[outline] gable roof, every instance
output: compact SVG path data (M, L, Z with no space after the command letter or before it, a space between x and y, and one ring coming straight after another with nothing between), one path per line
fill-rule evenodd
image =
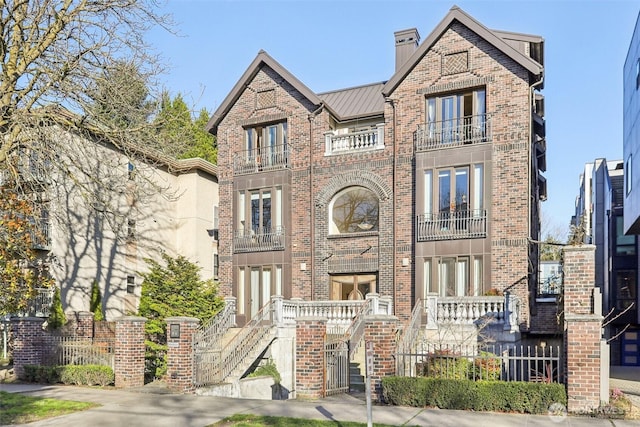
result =
M213 114L205 128L208 132L216 134L218 125L240 96L249 82L253 79L263 66L267 66L273 70L283 78L314 105L319 106L322 104L322 100L312 91L274 59L263 50L260 50L255 58L223 101Z
M384 86L381 93L386 97L390 95L425 55L448 28L456 21L465 26L529 71L532 74L537 76L542 75L544 67L526 55L515 49L495 32L489 29L462 10L457 6L453 6L450 11L409 58L396 72Z

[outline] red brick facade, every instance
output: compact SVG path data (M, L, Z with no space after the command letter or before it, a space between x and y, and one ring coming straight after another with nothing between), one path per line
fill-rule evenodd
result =
M186 393L194 393L194 387L193 382L194 368L193 337L198 328L200 322L198 318L182 317L169 317L165 319L167 326L167 343L168 347L167 354L167 385L169 389L175 392Z
M146 320L144 317L127 316L116 320L115 368L114 366L115 382L115 386L119 388L139 387L144 385L145 352L144 333L144 328Z
M541 83L542 65L536 74L527 66L529 48L519 53L455 7L445 29L426 38L424 53L393 87L380 86L381 110L376 117L338 118L332 109L264 52L260 53L229 97L212 118L209 129L217 136L220 201L228 201L220 205L220 292L238 297L239 323L250 316L249 300L265 301L265 295L248 295L263 286L249 286L250 281L262 276L266 268L282 268L282 278L271 279L272 294L279 279L284 298L298 297L307 300L335 299L331 275L371 274L376 276L375 293L392 297L396 316L405 321L417 300L426 298L428 280L438 281L438 264L443 258L467 261L468 283L463 293L481 295L490 289L508 290L520 299L520 327L526 332L530 325L529 307L535 302L537 275L537 247L533 242L539 240L539 189L534 126L533 93ZM416 217L424 212L424 172L461 167L471 168L481 164L483 177L478 178L483 210L486 214L486 233L472 238L418 240L416 233ZM481 144L468 144L427 151L416 150L416 131L426 122L428 99L480 89L487 95L482 107L491 119L490 137ZM234 233L242 226L238 210L240 191L258 191L281 188L282 221L285 227L285 248L273 251L240 252L234 249ZM345 236L330 234L330 205L340 191L356 185L375 193L379 203L378 231ZM287 163L282 169L238 175L233 162L247 154L245 130L253 126L287 122ZM325 134L348 129L365 120L384 127L384 148L340 154L327 154ZM467 59L463 68L454 72L446 71L445 57L459 54ZM426 262L434 262L430 274L425 271ZM546 325L536 325L536 331L545 331ZM267 92L272 102L263 102ZM546 332L555 332L556 322ZM263 269L253 277L252 269Z
M396 338L399 325L398 318L391 316L371 316L365 319L364 343L373 343L373 370L369 374L372 397L381 402L383 401L382 388L382 378L386 376L392 376L396 374Z
M584 412L589 413L600 406L601 401L605 401L608 395L601 397L601 357L602 324L603 318L594 304L594 291L598 292L594 286L595 278L595 246L569 246L564 248L563 254L564 290L564 309L568 407L569 412Z
M325 367L324 358L324 345L325 341L327 320L319 318L298 318L296 324L296 353L295 357L296 375L295 381L297 398L323 398L325 393L324 384L324 371Z

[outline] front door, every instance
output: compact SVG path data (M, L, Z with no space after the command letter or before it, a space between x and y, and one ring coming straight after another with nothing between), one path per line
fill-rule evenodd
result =
M331 300L357 300L364 299L367 293L376 292L377 286L377 274L337 274L330 276L330 284Z

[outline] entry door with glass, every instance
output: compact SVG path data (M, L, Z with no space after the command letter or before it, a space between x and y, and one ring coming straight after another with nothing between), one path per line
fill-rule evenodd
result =
M339 275L330 275L330 291L332 300L357 300L364 299L367 293L376 292L377 284L377 274L341 274Z

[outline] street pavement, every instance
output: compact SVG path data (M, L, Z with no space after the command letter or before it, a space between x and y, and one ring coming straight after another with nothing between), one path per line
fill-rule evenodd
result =
M206 396L161 393L152 389L125 390L67 386L56 386L25 384L0 384L0 390L23 393L27 395L69 400L98 402L101 406L88 410L31 423L28 427L61 426L89 426L94 427L123 426L143 426L166 427L173 426L198 427L210 425L228 416L241 413L315 419L334 420L339 427L341 421L367 422L366 404L363 400L347 395L342 395L320 400L289 400L283 401L236 399ZM640 422L636 420L613 420L561 415L531 415L492 413L373 405L373 422L398 426L479 427L507 427L514 426L525 427L560 426L583 427L638 427Z

